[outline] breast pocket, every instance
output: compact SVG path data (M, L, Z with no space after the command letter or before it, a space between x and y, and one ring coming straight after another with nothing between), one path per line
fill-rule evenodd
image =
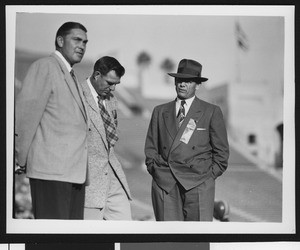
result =
M205 145L210 142L209 136L209 132L208 128L201 127L197 127L194 133L194 137L191 139L193 139L192 142L193 143L196 145Z

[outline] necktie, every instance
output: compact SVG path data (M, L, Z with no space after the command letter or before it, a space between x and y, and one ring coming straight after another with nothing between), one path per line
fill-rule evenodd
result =
M78 84L77 86L77 80L73 69L71 69L70 73L74 81L76 88L79 94Z
M184 104L186 103L185 100L182 100L181 103L177 116L178 121L179 125L179 127L180 127L185 117L185 111Z
M71 69L70 73L75 83L77 83L77 81L76 77L74 73L74 71L75 70ZM76 85L77 87L77 84Z
M83 107L84 107L84 105L83 101L82 96L79 89L80 87L78 86L78 82L76 77L74 73L74 71L75 70L71 69L70 73L74 81L78 94ZM85 117L85 114L84 115Z
M99 95L98 98L98 105L100 109L100 113L102 117L104 125L106 132L106 138L110 148L113 147L118 139L118 137L116 131L116 127L111 118L108 112L104 106L103 101Z

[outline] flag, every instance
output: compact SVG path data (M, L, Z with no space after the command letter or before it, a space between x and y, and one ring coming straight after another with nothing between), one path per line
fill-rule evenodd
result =
M237 41L237 44L238 48L244 51L247 51L249 48L248 39L245 33L241 28L239 22L236 22L235 28L235 32Z

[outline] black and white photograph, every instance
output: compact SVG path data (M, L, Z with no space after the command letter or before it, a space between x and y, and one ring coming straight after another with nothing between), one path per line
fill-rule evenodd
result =
M6 229L8 234L64 234L200 234L204 233L237 234L295 234L295 148L294 103L295 79L294 6L285 5L257 6L188 6L136 6L132 5L58 6L12 5L6 7L7 164L6 169L7 179Z

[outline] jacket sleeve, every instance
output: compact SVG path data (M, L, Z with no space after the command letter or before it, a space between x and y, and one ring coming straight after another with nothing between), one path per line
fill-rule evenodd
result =
M228 164L229 152L229 148L227 136L227 133L221 109L217 106L216 107L213 113L210 125L210 138L212 149L212 159L213 157L212 174L214 179L223 174L223 173L227 168Z
M22 88L16 99L15 114L15 147L16 159L17 163L21 166L26 166L27 156L38 126L42 117L48 101L49 97L51 93L52 86L51 81L51 76L48 65L44 62L39 61L32 64L29 69L27 74L23 82Z
M149 124L148 131L146 136L145 147L144 152L145 150L145 157L146 155L145 163L147 167L148 172L151 174L153 173L153 166L158 156L158 113L156 108L152 111L152 116Z

